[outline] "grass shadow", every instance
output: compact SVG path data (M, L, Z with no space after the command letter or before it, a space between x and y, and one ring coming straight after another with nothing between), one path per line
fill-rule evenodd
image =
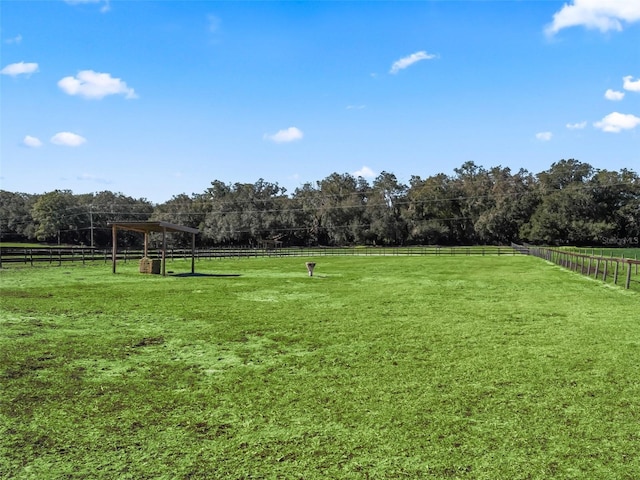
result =
M238 277L242 275L238 274L219 274L199 273L181 273L177 274L168 274L168 276L177 277L182 277L180 278L187 277Z

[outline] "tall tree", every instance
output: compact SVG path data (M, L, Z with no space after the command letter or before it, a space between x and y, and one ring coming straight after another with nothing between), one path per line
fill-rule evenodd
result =
M405 199L407 187L399 182L394 174L382 172L374 181L367 195L367 204L366 211L371 238L377 243L384 245L396 245L403 244L407 238L407 225L401 211L406 208Z
M486 207L480 214L474 225L478 240L483 243L508 244L513 241L520 241L519 232L523 224L528 221L537 204L536 197L533 191L535 187L535 179L532 174L522 169L513 176L509 168L495 167L488 171L488 176L491 186L486 195Z
M456 221L453 221L455 242L462 245L469 244L475 244L481 241L476 231L475 226L483 212L491 207L492 200L489 194L491 190L492 184L487 171L482 167L477 165L472 161L467 161L460 167L453 170L457 174L453 179L453 190L457 199L452 201L452 206L457 217Z
M163 221L194 228L201 229L204 223L206 212L206 204L201 199L200 195L189 196L183 193L172 197L169 201L156 205L151 216L150 220L157 221ZM170 236L167 240L169 247L190 247L192 240L192 234L179 232ZM204 243L201 237L201 244Z
M111 244L111 229L108 223L122 221L149 221L154 208L153 204L144 198L135 198L119 193L108 191L104 191L86 196L80 206L85 220L85 233L93 229L94 245L104 247ZM122 247L136 247L142 244L144 237L136 232L124 231L118 235L118 244ZM85 234L85 243L89 245L90 241Z
M598 241L598 236L607 226L593 218L595 206L589 186L589 182L595 170L588 164L571 159L561 161L553 164L550 169L537 175L539 192L541 200L531 217L529 222L522 226L521 233L522 237L534 243L557 244L592 244Z
M276 184L259 179L255 184L237 183L233 185L227 185L219 181L214 181L203 198L206 210L203 228L205 235L216 243L237 244L252 244L272 238L287 230L283 215L285 204L284 200L286 190Z
M4 190L0 190L0 239L7 240L26 240L35 239L36 226L31 215L31 210L37 196L21 193L15 193Z
M43 194L38 197L32 208L32 216L36 224L36 229L35 234L37 239L41 241L50 241L54 240L59 244L70 239L72 232L77 233L77 226L72 210L76 203L73 195L70 190L57 190Z
M321 227L325 232L328 243L335 245L342 245L351 244L357 241L358 235L362 230L365 223L363 216L364 212L367 186L350 174L343 174L333 173L318 183L321 199L321 204L319 208Z
M406 207L402 212L408 228L408 241L417 244L448 244L453 242L453 222L457 220L453 217L458 215L457 206L454 214L452 186L451 179L446 175L441 173L423 180L418 176L412 176L406 195Z
M310 183L306 183L301 187L296 189L291 199L289 213L292 226L292 240L302 245L315 245L328 243L326 233L322 228L322 217L321 213L322 199L321 192Z
M637 239L640 235L640 178L634 171L623 169L619 172L603 170L598 170L590 180L589 185L594 204L593 217L601 229L594 233L600 237L601 243L616 243L620 244L639 243Z

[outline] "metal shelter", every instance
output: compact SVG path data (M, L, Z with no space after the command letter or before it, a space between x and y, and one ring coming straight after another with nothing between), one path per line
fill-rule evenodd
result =
M183 226L161 221L145 221L143 222L115 222L107 224L112 227L112 272L116 274L117 244L117 232L119 229L139 232L144 234L144 257L147 257L149 233L154 232L162 233L161 264L161 274L166 277L166 233L185 232L192 234L191 248L192 252L191 273L195 273L195 235L199 233L199 230L191 227Z

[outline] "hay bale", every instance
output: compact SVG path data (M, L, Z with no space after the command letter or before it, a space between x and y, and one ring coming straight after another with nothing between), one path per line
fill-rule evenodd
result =
M160 274L161 266L161 260L157 259L153 259L146 257L142 257L139 263L139 269L140 273L149 274Z

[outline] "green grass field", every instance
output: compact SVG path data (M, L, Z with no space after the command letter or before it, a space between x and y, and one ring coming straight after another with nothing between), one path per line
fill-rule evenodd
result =
M307 277L304 258L257 258L197 262L196 270L211 276L148 276L137 273L135 263L120 264L115 276L108 265L0 269L0 478L23 479L99 478L104 479L251 479L398 479L640 479L640 294L592 280L533 257L334 257L318 258L314 277ZM178 273L189 271L189 262L170 262L167 268Z

